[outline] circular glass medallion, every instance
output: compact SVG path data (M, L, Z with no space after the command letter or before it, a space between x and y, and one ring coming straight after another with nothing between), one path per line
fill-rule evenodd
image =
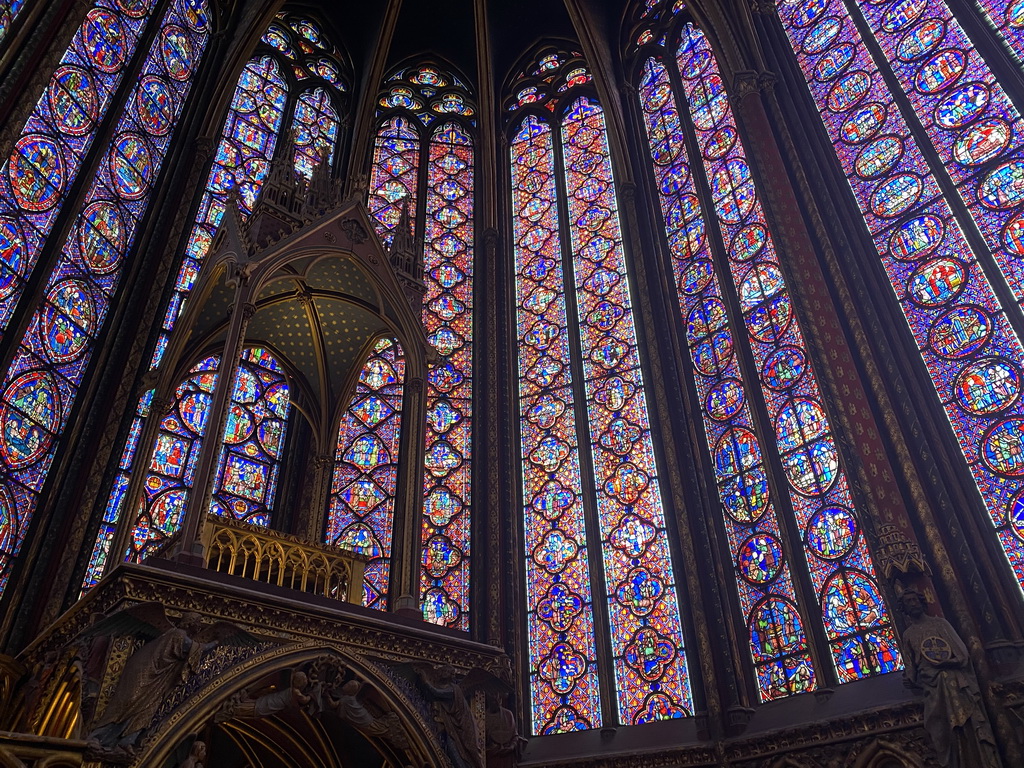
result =
M105 201L98 201L89 205L80 219L78 237L83 259L96 274L105 274L115 269L119 263L125 247L125 233L119 210L115 204Z
M853 144L864 142L872 138L885 122L887 115L886 107L879 102L870 102L851 113L843 122L840 129L840 135L845 142Z
M820 20L807 34L802 43L803 51L809 55L816 55L827 49L837 37L843 25L840 19L834 16L828 16Z
M781 543L775 537L765 534L757 534L747 539L740 547L736 556L737 566L741 575L745 580L757 584L764 584L773 580L784 566L783 551Z
M946 358L957 359L971 355L987 342L992 332L992 320L983 309L973 306L963 306L951 310L939 317L935 322L929 332L929 343L936 353Z
M61 66L54 72L47 94L54 122L59 131L74 136L80 136L89 132L95 124L98 114L98 96L91 77L84 69L74 66Z
M761 467L755 467L738 475L722 485L720 492L725 511L733 519L742 523L752 523L758 520L767 509L769 493L766 475Z
M3 402L0 406L0 432L3 438L0 442L0 454L11 469L20 469L36 461L47 451L53 441L53 434L58 428L60 400L55 380L51 374L36 370L19 375L9 386L3 395Z
M705 402L705 406L710 416L719 421L723 421L735 415L743 406L744 393L741 384L737 379L729 378L721 381L710 389Z
M169 77L179 82L188 80L192 73L194 59L191 43L187 32L182 28L176 25L168 25L161 31L161 54L165 68Z
M1014 417L1001 422L991 429L982 442L981 451L982 460L992 471L1005 476L1016 477L1024 476L1024 417Z
M911 174L902 174L891 178L879 185L872 194L870 201L872 212L882 218L891 218L901 215L916 203L920 197L923 185L921 180L918 176Z
M990 97L990 91L984 83L972 82L961 86L950 93L936 106L934 114L935 121L941 128L952 129L960 128L977 118L986 108Z
M916 261L931 252L941 243L944 232L944 225L941 219L931 215L925 215L910 220L901 225L890 241L890 252L895 258L905 261Z
M866 145L855 159L854 168L857 174L866 179L879 177L893 168L903 155L903 143L899 138L892 136L884 136Z
M958 295L967 281L967 271L965 265L957 259L943 257L926 262L917 268L909 279L907 288L908 294L915 302L923 306L934 307L947 303Z
M109 73L116 72L124 62L126 51L126 41L117 15L103 8L94 8L87 14L86 20L81 27L84 50L90 62L102 72Z
M967 65L967 55L964 51L957 49L948 49L938 53L921 66L915 78L915 86L921 92L931 94L945 89L961 77Z
M130 133L124 133L116 140L111 153L111 175L117 192L124 200L137 200L146 194L153 171L152 161L147 143L141 136Z
M43 345L51 361L57 363L65 363L78 357L88 341L95 326L95 306L88 287L83 282L68 279L58 283L47 295L48 304L42 308L41 327L40 329Z
M784 346L772 353L765 362L762 372L762 377L766 385L778 392L789 388L799 380L806 367L806 359L803 352L799 348L792 346Z
M987 208L998 210L1010 209L1024 202L1024 160L1019 159L1000 164L985 176L978 188L978 199Z
M955 143L953 149L953 155L955 160L962 165L967 166L981 165L1002 153L1009 143L1012 137L1012 132L1009 126L1004 120L997 118L980 121L967 129Z
M730 246L730 251L733 258L740 261L747 261L760 253L767 241L767 230L762 224L754 223L741 228L734 237Z
M939 19L928 19L906 33L900 41L897 47L897 57L904 62L909 62L928 54L940 43L945 33L945 24Z
M13 194L19 206L26 210L37 212L48 210L56 204L64 190L64 180L65 164L58 144L49 138L38 134L31 134L20 139L17 143L8 164L8 172Z
M809 520L806 527L806 540L809 547L817 556L827 560L834 560L845 556L852 548L856 542L858 534L858 526L850 510L839 506L821 508Z
M150 133L157 136L164 135L170 130L175 116L173 93L167 83L159 77L150 75L145 77L140 81L137 91L137 101L136 106L141 125Z
M871 88L871 78L866 72L857 70L842 77L830 90L827 99L827 106L831 111L839 113L847 111L861 102Z
M1001 411L1013 404L1018 398L1020 391L1020 369L1008 360L996 358L988 358L971 363L957 377L954 387L954 391L959 405L971 414L978 416L988 416Z

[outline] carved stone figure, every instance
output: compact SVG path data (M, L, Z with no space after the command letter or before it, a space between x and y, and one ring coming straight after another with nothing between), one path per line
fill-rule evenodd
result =
M899 594L901 608L911 621L902 636L906 665L906 677L910 684L922 688L924 695L924 725L942 766L946 768L998 768L1002 766L981 698L980 690L966 646L948 621L943 618L925 615L925 595L909 587Z
M505 706L500 695L487 693L487 707L485 716L487 768L513 766L521 755L522 748L526 740L520 736L514 713Z
M250 698L245 691L237 699L231 700L215 718L215 723L231 719L257 719L267 717L289 709L298 709L310 703L309 680L305 672L299 669L291 670L288 686L266 693L255 698Z
M205 742L197 739L192 745L191 749L188 756L181 764L180 768L204 768L204 761L206 760L207 748Z
M337 689L328 692L326 704L327 708L335 711L340 718L353 725L358 730L373 737L382 737L398 748L406 748L408 743L403 729L396 713L390 712L378 716L373 714L357 696L364 686L359 680L350 680Z
M249 645L254 644L254 638L228 622L215 622L206 626L198 613L185 613L176 626L169 620L159 603L147 603L120 611L102 620L85 632L81 639L99 635L137 635L147 641L127 659L109 702L93 721L89 739L104 749L122 748L129 750L139 742L151 725L155 715L170 693L196 669L202 656L219 643Z
M431 703L434 717L442 727L446 737L446 751L457 768L482 768L481 751L478 743L476 727L464 692L456 678L455 668L446 664L435 667L425 664L414 664L421 686Z

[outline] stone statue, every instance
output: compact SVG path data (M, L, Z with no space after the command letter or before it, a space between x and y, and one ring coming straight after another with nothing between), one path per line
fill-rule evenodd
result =
M119 749L130 752L141 740L152 724L155 715L174 689L196 670L202 656L217 644L254 645L256 639L226 621L206 625L198 613L185 613L176 625L170 621L159 603L146 603L123 610L103 619L84 633L82 639L99 635L136 635L146 642L127 659L108 704L92 723L89 739L101 749Z
M207 748L206 743L198 739L193 742L190 752L185 760L181 763L180 768L204 768L204 761L206 760Z
M339 688L328 692L326 706L329 710L333 710L343 720L351 724L358 730L370 736L384 738L397 748L404 749L409 745L405 736L405 732L396 713L390 712L378 716L373 714L357 696L365 685L359 681L354 679L346 682Z
M456 671L451 665L445 664L435 667L428 664L412 664L418 675L421 688L430 702L435 719L441 726L446 737L446 750L456 768L482 768L481 752L477 737L476 725L464 692L456 678Z
M924 725L941 764L945 768L1001 768L1002 764L982 702L980 690L966 646L946 619L926 615L924 594L912 588L901 590L897 583L897 591L902 610L908 616L909 624L901 636L906 664L905 676L910 685L921 688L924 694Z
M232 719L257 719L267 717L289 709L299 709L310 703L312 698L309 692L309 680L306 673L300 669L290 670L289 682L286 686L251 699L246 692L228 702L225 706L214 718L215 722L221 722Z

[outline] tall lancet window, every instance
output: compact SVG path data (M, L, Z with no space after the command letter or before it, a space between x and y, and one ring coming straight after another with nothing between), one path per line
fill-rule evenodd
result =
M422 315L427 337L439 356L427 375L427 414L424 477L424 513L422 521L421 606L427 621L465 630L469 628L469 584L471 481L474 206L474 150L475 114L467 87L457 76L439 67L427 65L400 69L388 78L378 103L379 128L375 139L368 206L382 241L389 246L405 211L418 243L423 241L424 295Z
M635 724L693 714L675 572L651 433L606 123L581 56L554 51L541 56L520 75L513 90L510 157L519 359L519 403L532 726L533 733L556 733L618 723ZM601 689L613 692L614 701L602 701Z
M19 302L33 301L24 335L12 341L13 357L0 385L0 591L6 585L12 560L18 553L107 316L118 291L121 274L142 223L210 34L208 11L203 0L175 0L160 5L162 12L155 15L156 3L121 4L99 0L90 9L14 145L13 153L0 174L0 322L6 326ZM73 195L78 201L65 238L48 238L58 213ZM39 298L25 294L26 283L46 245L54 257L42 270ZM137 80L127 88L123 102L110 109L126 68L139 66ZM136 46L152 19L159 19L149 49L136 58ZM90 148L102 124L111 132L109 142L90 154Z
M399 448L405 373L404 357L400 345L393 339L383 338L375 343L360 373L351 405L342 417L339 430L325 540L329 543L357 551L369 557L364 577L364 605L385 610L391 551L394 503L397 486Z
M210 512L265 526L269 523L289 411L289 389L280 363L265 349L254 347L243 352L235 377L214 486ZM135 523L127 544L129 560L137 562L157 550L178 530L195 480L196 462L206 430L220 361L216 355L199 360L176 390L174 401L161 421L151 452L135 514ZM92 586L103 574L103 568L109 553L109 541L103 538L96 544L84 586Z
M943 0L848 5L842 0L779 3L781 20L889 279L1016 578L1024 588L1024 402L1020 397L1024 354L1019 335L1019 307L1005 307L1003 301L1021 304L1024 294L1024 121ZM1004 4L985 3L1017 52L1020 10Z
M741 611L749 632L749 647L762 701L895 670L900 664L899 652L837 446L773 238L760 201L714 53L704 33L678 15L678 10L650 14L637 39L641 105L680 308L708 448L708 465L714 473ZM767 413L769 429L759 428L751 411ZM771 471L773 452L783 472ZM815 653L815 637L828 644ZM700 152L689 155L687 141ZM830 664L828 675L818 667Z
M170 334L178 319L228 205L235 194L243 219L251 213L277 151L291 151L295 172L309 179L315 166L326 161L333 169L341 136L341 115L345 113L350 77L347 59L328 39L318 22L305 16L286 13L278 15L261 38L254 55L243 68L226 115L203 193L197 198L192 227L184 246L182 258L149 367L160 365ZM84 586L90 586L101 573L124 505L133 464L138 460L137 440L150 413L151 390L140 399L107 503ZM262 513L241 515L247 519L262 520Z

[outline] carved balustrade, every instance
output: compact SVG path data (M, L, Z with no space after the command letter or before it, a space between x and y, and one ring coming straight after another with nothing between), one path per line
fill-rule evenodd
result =
M297 537L224 517L209 515L205 521L202 535L207 567L216 571L352 603L362 603L364 573L367 557L358 553L331 545L310 543Z

